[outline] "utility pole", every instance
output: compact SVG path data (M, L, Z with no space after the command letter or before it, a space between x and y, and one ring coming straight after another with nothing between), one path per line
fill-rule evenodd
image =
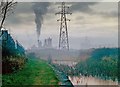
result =
M68 6L65 6L65 2L62 2L62 5L58 7L59 9L60 7L61 11L57 13L56 12L56 16L57 14L61 14L60 15L61 18L56 21L60 21L60 27L59 40L59 49L65 49L69 50L69 46L68 33L67 21L70 21L70 19L67 19L66 16L68 14L72 15L71 14L73 13L69 13L69 12L65 10L69 8Z

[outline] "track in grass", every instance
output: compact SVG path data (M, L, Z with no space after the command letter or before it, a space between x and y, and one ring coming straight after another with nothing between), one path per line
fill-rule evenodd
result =
M2 78L2 82L3 80L2 84L5 85L58 85L59 82L58 79L57 79L55 74L51 67L47 64L48 63L42 60L30 59L26 65L25 65L24 69L21 70L15 73L14 73L7 75L3 75ZM3 67L4 69L4 66Z

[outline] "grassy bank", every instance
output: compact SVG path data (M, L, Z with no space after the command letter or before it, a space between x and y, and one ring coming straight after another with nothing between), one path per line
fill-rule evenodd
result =
M88 75L92 75L92 76L107 80L111 80L116 81L118 80L119 73L118 72L118 48L102 48L98 49L95 49L91 54L89 58L85 61L79 62L76 66L77 72L76 70L76 75L79 75L80 72L81 74L86 76L86 75L90 76Z
M56 85L58 84L58 80L55 75L54 71L52 69L45 61L41 60L30 59L30 61L29 59L24 68L24 69L21 70L16 73L9 74L7 75L3 75L2 78L3 83L1 84L6 85L49 85L53 84L51 85ZM4 69L4 66L3 67Z

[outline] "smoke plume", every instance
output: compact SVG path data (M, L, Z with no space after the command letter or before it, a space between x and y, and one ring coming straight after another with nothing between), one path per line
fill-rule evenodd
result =
M35 15L35 17L36 29L38 41L41 33L41 28L43 21L43 14L44 16L47 12L47 7L49 6L49 2L37 2L35 3L34 3L33 8Z

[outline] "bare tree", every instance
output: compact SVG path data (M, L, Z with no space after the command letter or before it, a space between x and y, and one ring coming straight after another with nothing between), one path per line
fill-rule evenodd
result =
M14 0L2 0L0 3L0 30L1 32L1 28L2 28L6 18L8 17L6 16L9 16L12 12L13 14L13 10L15 7L17 2L14 2Z

